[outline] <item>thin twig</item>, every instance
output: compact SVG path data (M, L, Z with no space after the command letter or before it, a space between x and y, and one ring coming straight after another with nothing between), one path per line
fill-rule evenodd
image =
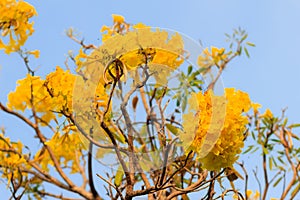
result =
M116 190L116 191L119 195L122 200L124 200L124 198L121 191L113 184L109 181L103 177L99 174L96 174L97 176L108 184Z

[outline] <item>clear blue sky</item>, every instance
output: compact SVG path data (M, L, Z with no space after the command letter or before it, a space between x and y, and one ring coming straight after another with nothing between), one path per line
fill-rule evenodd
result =
M64 66L65 57L69 50L78 50L78 46L64 35L64 31L72 26L81 33L88 43L101 44L101 39L99 30L103 24L109 25L112 23L111 14L122 14L128 22L133 23L142 22L148 25L173 29L188 35L196 40L201 40L204 46L228 47L225 41L224 32L231 33L233 28L242 27L249 33L249 40L257 45L250 50L251 59L240 58L231 63L224 73L223 78L225 87L234 87L249 93L252 100L261 103L264 109L269 108L278 115L283 107L289 106L287 112L291 122L300 122L300 108L299 104L300 100L299 90L300 82L299 50L300 44L300 1L296 0L250 0L246 1L236 0L223 0L205 1L201 0L181 1L177 0L127 1L108 0L104 1L95 0L85 1L61 1L55 0L47 1L29 0L28 2L35 6L39 15L34 18L35 24L35 33L27 42L27 49L41 49L41 58L31 63L40 67L39 74L44 75L54 70L56 65ZM0 102L6 102L6 97L9 91L14 90L16 80L23 77L26 71L18 56L13 54L9 56L0 51ZM25 133L20 133L21 123L16 123L15 119L0 112L0 125L4 125L7 129L8 133L17 132L12 138L23 138ZM21 130L26 133L26 128Z

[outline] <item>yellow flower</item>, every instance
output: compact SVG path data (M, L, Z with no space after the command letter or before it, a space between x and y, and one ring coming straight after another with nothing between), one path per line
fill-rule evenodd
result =
M252 190L247 190L246 195L247 199L252 200L259 200L260 196L260 193L256 190L255 194L254 195Z
M198 60L198 65L203 68L208 68L214 65L220 65L220 61L224 61L227 59L227 55L225 52L225 48L220 48L220 49L216 47L211 47L211 52L207 49L209 48L204 49L201 55L199 55Z
M107 25L102 26L101 30L99 31L101 32L103 33L102 35L102 42L103 42L110 38L111 36L121 34L126 34L129 30L130 26L131 25L125 22L125 18L123 16L115 14L112 14L113 22L113 26L111 27L105 26ZM107 33L104 33L102 32L106 32Z
M35 58L39 58L40 54L40 51L38 50L32 50L34 51L30 51L27 53L34 55Z
M176 34L170 35L167 31L156 29L158 30L153 31L149 28L142 28L147 26L139 24L131 31L124 31L121 36L118 28L114 26L111 28L105 26L100 30L105 32L102 36L102 40L106 42L95 51L91 52L90 57L98 57L99 60L106 61L99 70L100 76L100 83L104 84L110 83L113 79L114 70L113 66L118 60L122 62L122 65L116 65L121 67L121 74L125 80L127 74L134 76L135 70L139 67L147 63L149 68L150 73L152 73L158 84L165 84L170 73L172 71L181 65L184 61L183 39L180 34ZM107 60L108 57L101 52L108 51L115 60ZM94 59L86 59L87 63L93 63ZM112 38L108 41L105 41L109 38Z
M65 167L71 167L71 173L76 173L78 172L80 167L77 165L79 164L76 159L82 155L82 150L86 149L85 148L82 142L80 137L80 133L76 131L76 130L71 133L70 132L70 128L66 127L64 127L62 131L64 133L57 132L53 135L51 139L46 142L46 143L51 149L58 160L59 164ZM37 162L41 165L43 170L48 171L49 171L49 165L53 165L53 162L48 152L49 151L44 151L44 149L40 149L36 154L34 159Z
M254 114L257 114L258 113L258 109L262 107L261 104L256 103L252 103L252 106Z
M41 125L47 125L45 124L56 118L55 112L62 112L60 111L72 112L72 107L73 89L75 80L75 76L68 71L64 71L59 67L57 67L55 72L53 72L47 75L46 80L42 80L39 76L31 76L29 73L26 78L17 81L18 85L15 90L8 95L8 101L7 106L12 109L24 111L26 109L30 109L34 106L36 112L40 114L39 116L44 123Z
M77 66L76 71L79 71L81 69L83 62L87 57L87 54L84 53L82 48L80 48L79 53L74 59Z
M253 197L255 199L259 199L260 195L260 194L256 189L256 191Z
M248 94L241 91L237 91L232 88L225 88L225 96L215 96L211 90L204 93L197 93L197 101L198 109L194 117L199 119L198 123L193 128L189 127L191 122L184 117L183 128L190 131L187 135L192 134L194 138L187 150L193 150L197 152L199 161L202 163L203 168L210 170L219 170L223 168L232 166L237 159L239 154L244 145L244 134L248 120L243 114L251 109L251 103Z
M10 138L6 137L1 133L0 134L0 149L2 149L2 151L0 151L1 169L2 174L1 177L5 179L7 179L7 185L9 185L12 179L16 179L17 180L21 179L21 177L27 177L28 173L20 172L19 168L24 166L28 164L27 163L26 159L22 156L23 145L24 146L20 141L16 142L14 142L10 141ZM31 167L27 166L26 167L30 169L30 168Z
M150 28L150 26L148 26L142 23L138 23L134 25L133 24L132 28L137 29L146 28Z
M58 66L57 66L55 71L47 75L46 80L46 87L47 91L49 91L52 101L51 109L57 112L65 111L66 112L72 112L72 103L73 93L75 78L76 78L74 74L71 74L69 70L65 71Z
M273 114L270 109L266 109L265 113L260 116L260 117L267 118L273 118Z
M3 41L0 37L0 49L4 49L5 53L9 54L12 52L18 51L22 45L26 42L27 38L34 32L33 23L29 23L29 19L35 15L37 15L36 11L34 7L28 3L23 1L9 0L0 0L0 30L2 30L2 36L4 39ZM5 39L7 42L6 44L4 41Z
M252 195L253 191L252 193L252 190L247 190L246 195L248 198Z
M125 22L125 18L123 16L115 14L112 14L113 21L114 23L118 23L121 24Z

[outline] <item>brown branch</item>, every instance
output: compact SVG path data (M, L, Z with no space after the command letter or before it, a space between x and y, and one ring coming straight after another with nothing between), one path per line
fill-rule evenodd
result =
M174 192L167 197L166 200L171 200L176 197L183 194L187 194L193 192L202 185L203 180L205 180L207 176L208 172L206 169L196 182L183 189L181 188L173 187L178 191Z
M237 46L236 51L232 56L223 62L222 63L220 66L217 64L215 64L219 70L217 75L215 79L211 82L207 88L207 90L213 90L216 83L220 77L223 71L226 67L227 64L237 56L241 54L240 53L241 42L238 42Z
M91 192L93 196L93 199L95 200L99 200L101 199L95 187L93 179L92 161L92 155L93 147L93 143L90 142L89 144L88 161L88 170L89 184Z
M248 196L246 194L247 194L248 186L248 174L246 169L244 165L244 163L239 163L238 161L238 164L242 169L245 175L245 186L244 190L246 196L246 200L248 200Z
M46 181L47 182L52 183L57 186L65 189L69 189L69 187L65 185L55 178L50 175L45 171L43 170L37 165L32 161L31 160L30 162L28 157L26 160L28 164L39 172L41 174L39 174L35 172L24 168L20 168L20 170L25 172L33 174L38 177L42 180ZM0 149L0 151L7 152L11 152L16 154L20 156L18 157L23 157L23 155L15 149L8 143L7 144L9 147L9 149Z
M192 149L187 155L185 160L183 166L182 166L173 172L163 184L160 184L162 185L158 187L162 187L166 185L174 176L186 166L189 159L189 156L193 153Z
M126 109L129 99L134 92L139 88L143 87L149 78L150 76L147 72L147 67L145 67L144 70L145 76L143 80L135 85L125 96L120 106L121 111L123 115L127 129L128 135L128 146L130 154L129 155L129 177L126 178L128 182L130 178L130 180L129 184L127 181L126 193L126 197L125 198L131 199L132 197L134 182L134 166L138 166L139 165L136 158L134 154L133 135L133 129L131 120L129 115ZM144 183L149 186L150 184L146 182ZM146 181L146 178L142 180ZM141 174L143 173L142 171Z
M68 186L72 192L73 191L81 195L86 198L91 199L90 197L90 193L87 192L81 188L77 187L67 176L63 171L54 153L51 148L47 145L45 144L46 140L44 136L41 132L39 128L39 123L38 125L39 120L35 110L33 93L31 92L31 100L30 98L32 109L32 113L35 123L32 122L23 116L7 108L1 104L0 103L0 108L8 113L12 114L16 116L21 119L31 127L33 128L37 136L42 144L49 154L51 159L53 162L55 168L58 173L68 185ZM31 91L34 91L33 90L33 86L31 83Z
M286 138L285 130L282 130L280 135L280 139L284 147L284 149L285 155L290 165L293 172L293 176L288 185L284 191L280 198L282 200L286 199L286 197L294 184L296 180L296 178L298 174L297 169L292 161L291 157L290 156L290 146Z
M239 198L238 196L238 200L244 200L244 198L242 194L236 190L234 189L226 189L221 195L215 198L216 199L222 198L222 200L225 200L226 195L230 192L235 193L233 194L238 194Z
M75 160L77 167L78 165L79 173L80 173L83 180L82 186L80 187L85 188L86 186L88 181L85 170L86 162L84 158L82 158L83 160L83 164L81 165L78 154L79 153L75 152L75 156L76 156Z
M88 134L86 132L77 122L76 124L76 121L72 115L68 115L65 113L61 113L63 114L69 119L70 119L72 123L76 126L80 133L82 133L85 138L94 145L101 148L108 149L115 149L115 146L114 145L102 144L95 140ZM126 149L119 147L119 150L123 153L127 154L127 153Z
M155 149L155 148L152 138L149 127L150 122L149 124L150 119L151 121L152 115L151 116L152 112L152 108L151 110L147 103L145 95L144 87L140 87L139 90L140 88L140 93L145 110L147 114L146 120L147 130L148 135L150 140L151 150L154 151ZM153 99L149 101L151 108L152 106L152 101ZM153 95L155 95L156 88L155 90L154 88ZM159 125L158 125L155 127L159 128ZM156 123L154 124L156 125Z
M223 71L223 68L220 67L217 75L215 79L211 82L207 88L207 90L213 90L216 83L220 77Z
M9 108L5 106L0 102L0 106L1 110L2 110L7 113L13 115L17 117L23 121L28 125L34 129L35 129L36 125L27 118L17 112L16 112Z
M58 173L69 186L69 187L73 188L76 187L74 183L68 177L63 171L54 153L51 148L51 147L46 144L45 145L46 140L44 136L41 132L38 126L38 119L36 114L34 105L32 105L32 113L35 120L35 126L34 131L35 129L36 134L40 141L43 145L49 154L51 159L53 162L55 168ZM33 99L32 100L33 102Z
M214 177L215 172L213 171L211 171L210 176L212 177L212 181L211 179L209 187L207 194L207 200L212 200L215 193L214 187L215 185L215 175Z
M161 175L159 179L159 183L158 186L164 185L163 184L163 183L165 179L166 171L167 167L167 163L169 155L169 153L173 144L178 138L176 137L175 139L170 142L171 143L167 145L164 155L164 159L163 168Z
M24 63L27 69L29 75L30 73L33 77L35 71L31 69L31 66L30 68L29 63L28 56L24 56L23 52L22 51L21 49L19 52L18 50L18 52Z
M67 36L74 41L79 44L85 49L97 49L97 47L95 45L91 44L88 45L84 44L84 40L83 39L81 40L77 39L73 34L68 34L67 32Z
M116 141L112 133L104 122L101 122L101 126L103 129L108 135L114 146L115 151L122 167L126 177L126 180L128 184L132 184L132 180L133 181L130 176L129 171L123 158L122 157L121 153L119 149L119 146Z
M99 174L96 174L97 176L108 184L115 189L119 196L120 196L121 200L124 200L124 198L121 191L117 188L119 187L117 187L112 183L110 183L112 182L108 180L103 177Z
M268 179L267 161L267 156L264 150L262 151L263 155L263 169L265 185L262 198L264 200L266 199L268 190L269 188L270 183ZM268 144L269 138L274 131L273 130L273 124L271 124L270 132L267 132L265 140L263 144L263 148L267 148Z
M43 197L46 196L53 197L57 199L66 200L83 200L81 199L76 198L72 198L64 197L63 194L59 195L58 195L51 193L40 190L37 190L36 192Z
M31 170L25 168L21 168L19 169L23 172L30 173L36 176L40 179L50 183L52 183L57 186L62 188L70 190L68 189L70 188L66 185L62 183L57 179L53 177L45 171L40 168L39 166L34 163L34 161L30 161L28 157L26 160L28 164L40 173L40 174L37 173ZM7 152L11 152L16 154L20 156L18 157L23 157L23 155L15 149L9 144L8 145L10 149L0 149L0 151Z

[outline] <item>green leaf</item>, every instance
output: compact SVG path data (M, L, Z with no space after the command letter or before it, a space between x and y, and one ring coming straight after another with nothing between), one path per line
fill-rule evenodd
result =
M208 70L206 69L208 68L204 68L204 67L199 69L195 72L193 72L197 74L196 75L200 74Z
M272 170L273 168L273 162L272 157L269 157L269 169Z
M253 145L249 145L247 149L242 153L245 154L252 150L252 149L254 146Z
M160 166L161 162L162 162L162 158L159 151L151 151L150 153L149 151L150 157L151 161L152 160L151 164L153 167L157 167Z
M242 53L243 48L241 46L238 51L238 55L241 55Z
M245 51L247 57L250 58L249 52L248 51L246 47L244 47L244 51Z
M203 83L203 81L201 80L197 80L193 81L193 84L198 85L202 85Z
M279 184L277 183L281 183L279 182L281 181L283 177L282 176L278 178L273 185L273 187L275 187Z
M275 143L280 143L282 142L278 139L271 139L269 140Z
M299 184L292 190L291 195L291 196L295 196L297 192L298 193L300 189L300 184Z
M121 134L117 133L113 133L113 136L120 142L124 144L126 143L125 137Z
M238 35L239 33L237 29L234 29L234 34Z
M246 44L249 46L255 47L256 45L255 44L250 42L246 42Z
M277 158L282 164L285 164L281 158L280 157L279 155Z
M147 129L147 125L146 124L142 125L142 126L140 130L140 134L143 138L144 137L146 136L148 132Z
M300 127L300 124L293 124L288 127L289 128L295 128Z
M272 161L273 161L275 167L277 167L277 164L275 159L273 158L275 157L272 157Z
M263 152L265 155L269 154L268 149L264 147L263 148Z
M181 99L180 96L176 101L176 106L179 107Z
M191 73L193 68L191 64L188 68L188 75L192 74Z
M114 183L117 187L120 186L121 182L122 183L124 172L121 165L119 165L119 166L116 173Z
M255 139L255 135L254 131L251 131L251 135L253 139L254 141Z
M187 96L185 96L182 101L182 106L181 104L182 112L186 111L185 110L187 105Z
M251 153L252 153L256 152L259 148L260 147L256 147Z
M241 38L241 42L243 42L248 36L248 34L246 34Z
M166 125L167 129L172 133L177 136L178 135L180 131L179 128L176 127L169 123L167 124Z
M283 124L284 128L285 127L288 121L288 118L285 118Z

